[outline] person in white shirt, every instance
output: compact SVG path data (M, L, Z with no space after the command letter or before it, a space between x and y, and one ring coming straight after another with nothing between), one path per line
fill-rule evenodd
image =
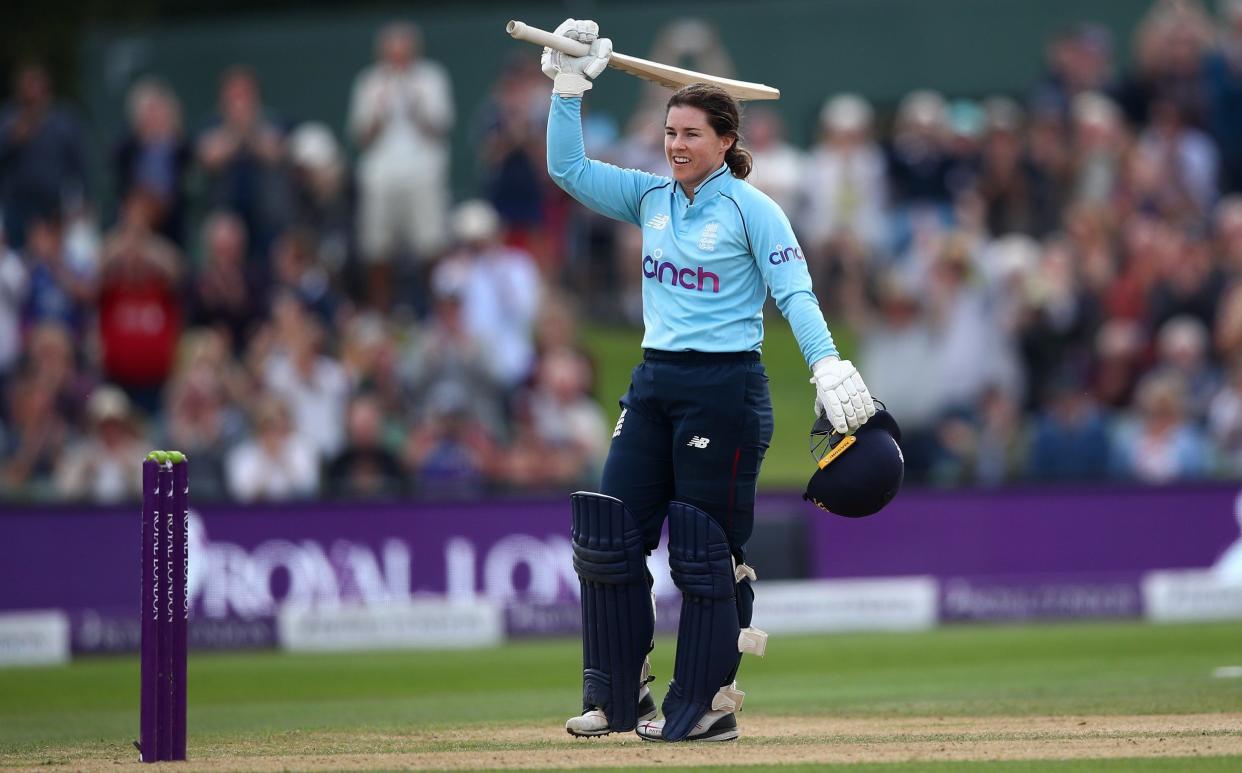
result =
M422 37L417 25L395 22L382 29L377 40L377 63L357 76L352 93L349 120L349 131L361 149L358 167L360 252L369 266L368 287L369 301L378 308L385 308L391 300L392 262L399 253L408 252L420 259L434 257L447 240L445 219L449 198L449 132L456 118L447 71L440 64L422 58Z
M509 247L500 242L501 224L498 214L491 204L482 200L469 200L456 207L451 218L453 235L462 247L437 267L433 276L433 287L460 287L463 319L468 335L488 348L487 365L494 380L506 389L518 386L530 376L534 360L533 327L543 294L539 272L531 255L523 250Z

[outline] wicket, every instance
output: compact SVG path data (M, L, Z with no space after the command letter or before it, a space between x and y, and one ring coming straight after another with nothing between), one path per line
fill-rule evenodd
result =
M189 616L188 577L188 459L179 452L154 451L143 462L143 497L141 539L141 638L140 739L137 744L142 762L186 760L187 668L187 621Z

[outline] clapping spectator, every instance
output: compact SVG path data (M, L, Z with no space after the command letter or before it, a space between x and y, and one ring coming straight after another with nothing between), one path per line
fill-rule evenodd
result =
M386 311L392 298L393 263L401 255L419 260L432 259L447 241L446 214L449 200L448 185L449 159L448 134L456 117L447 71L440 64L423 58L421 30L411 23L391 23L379 32L376 48L377 62L358 76L353 86L349 115L350 134L361 149L358 168L359 196L359 237L362 256L368 267L368 299L374 308Z
M73 500L87 500L98 503L113 503L123 501L135 501L141 497L142 480L141 469L134 461L142 458L148 446L125 393L115 386L101 385L90 396L86 409L88 423L86 435L70 445L58 460L55 472L55 484L58 497Z
M1176 480L1202 477L1208 472L1209 456L1205 435L1188 418L1186 411L1186 389L1183 381L1174 374L1151 374L1140 383L1135 401L1139 412L1134 418L1123 421L1116 435L1114 461L1115 471L1123 477L1146 483L1166 483Z
M86 140L80 123L74 112L56 101L49 74L41 64L27 64L18 69L14 83L14 100L0 109L0 209L3 213L3 229L9 244L20 250L26 245L28 226L37 215L59 221L62 215L71 214L83 207L87 191Z
M175 244L151 229L159 204L157 199L142 188L132 190L123 205L122 220L106 238L101 259L98 311L103 374L106 379L125 389L132 400L149 415L159 409L160 391L169 377L182 327L181 283L184 261Z
M261 100L258 77L250 68L234 65L221 76L217 120L201 135L197 145L197 159L208 175L212 207L236 213L245 224L249 238L250 257L263 260L272 241L290 217L291 195L284 165L286 150L283 130L266 112Z
M117 201L125 202L134 191L141 190L151 199L151 227L180 248L185 246L185 217L186 213L185 178L193 158L193 151L184 133L180 104L174 92L164 83L154 78L145 78L132 85L127 98L128 125L126 134L116 148L113 159Z
M96 297L97 281L95 267L76 263L67 252L60 216L49 212L31 217L25 253L26 265L29 272L29 286L23 311L23 326L28 329L46 322L53 322L65 325L76 339L80 339L86 329Z
M1207 54L1204 61L1204 74L1208 112L1208 126L1222 154L1222 190L1232 193L1242 193L1242 0L1223 0L1220 5L1223 26L1217 46Z
M162 447L175 448L184 452L193 460L195 493L205 499L219 498L225 495L224 459L226 452L243 439L245 432L245 416L237 402L247 396L246 384L231 356L225 333L205 328L187 333L184 360L166 391Z
M1030 442L1027 472L1036 481L1099 481L1110 471L1111 447L1108 421L1091 395L1071 372L1067 370L1052 378L1046 395L1043 409L1036 416Z
M226 332L231 352L238 352L262 314L260 284L247 267L247 232L244 223L235 215L225 212L215 212L207 218L202 228L205 255L201 269L193 279L190 294L191 323L196 326L208 326Z
M312 444L320 459L330 459L340 451L344 443L345 417L349 387L347 376L338 360L324 352L325 330L295 297L281 294L273 304L273 347L256 364L259 377L266 390L284 403L290 415L295 433Z
M319 483L319 463L315 447L311 442L297 435L292 429L287 411L282 401L270 396L262 396L254 408L255 435L232 449L225 459L226 480L230 496L244 502L259 500L277 501L309 498L316 493Z

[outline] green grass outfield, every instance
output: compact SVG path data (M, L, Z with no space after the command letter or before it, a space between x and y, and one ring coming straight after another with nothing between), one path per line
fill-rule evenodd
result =
M925 633L772 637L766 658L745 661L738 685L748 692L740 726L764 722L770 731L779 716L868 723L879 733L863 740L882 751L885 744L906 742L903 721L953 722L953 718L1031 718L1031 729L988 730L956 737L947 728L942 736L953 743L1057 742L1053 733L1040 730L1035 718L1165 715L1242 715L1242 679L1213 678L1217 667L1242 665L1242 624L1156 626L1139 623L1085 623L1035 626L955 626ZM300 755L314 755L320 769L341 754L342 768L372 765L362 754L381 754L374 767L408 767L424 753L476 753L480 770L506 752L556 753L560 749L606 753L612 743L668 750L686 749L618 740L574 741L560 731L564 718L577 707L580 644L572 640L522 641L495 650L311 655L276 653L192 654L190 661L190 757L197 761L232 760L221 768L301 769ZM0 767L114 767L136 757L129 744L137 732L138 663L136 657L88 658L64 667L0 670ZM771 769L877 771L1209 771L1242 770L1242 721L1204 733L1194 758L1128 754L1124 745L1108 760L918 761L884 760L886 764L787 766ZM801 730L786 738L774 732L734 744L696 745L780 754L808 741ZM660 640L652 661L660 687L671 676L672 641ZM841 731L813 740L823 749L859 739ZM547 729L539 738L490 733L518 726ZM700 761L652 757L663 770ZM1153 742L1158 729L1133 733ZM1124 733L1102 734L1124 744ZM942 737L922 731L921 742Z

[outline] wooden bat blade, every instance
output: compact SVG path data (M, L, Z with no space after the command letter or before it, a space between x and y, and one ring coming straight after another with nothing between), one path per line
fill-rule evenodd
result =
M781 98L779 90L764 84L742 81L706 74L619 53L613 52L608 66L631 75L674 89L692 83L708 83L719 86L735 98L741 100L773 100ZM515 20L510 20L505 29L513 38L552 48L574 56L583 56L589 53L589 45L536 28Z
M763 84L741 81L697 72L640 58L614 52L608 66L637 77L674 89L693 83L709 83L720 87L736 99L743 100L779 100L780 90Z

